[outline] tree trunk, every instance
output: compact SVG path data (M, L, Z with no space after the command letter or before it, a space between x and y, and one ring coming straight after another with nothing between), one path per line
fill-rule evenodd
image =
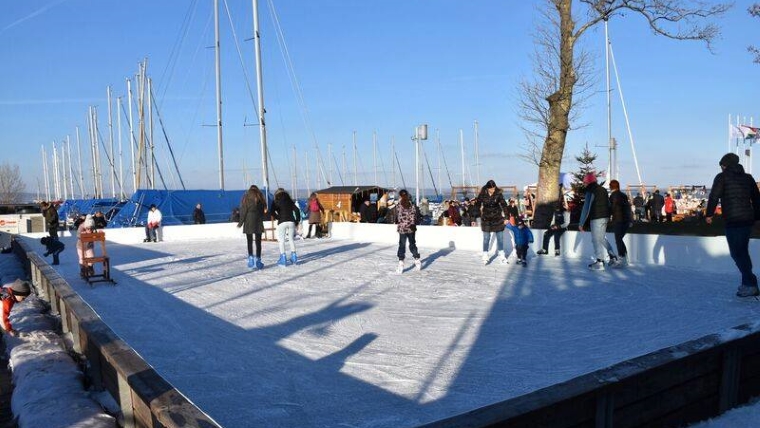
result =
M559 86L556 92L547 97L549 105L549 125L541 156L533 224L534 228L547 228L551 221L553 210L559 199L560 195L559 177L569 125L569 118L572 105L572 96L577 77L574 67L574 48L575 38L573 34L575 24L571 15L572 0L553 0L560 17L560 71Z

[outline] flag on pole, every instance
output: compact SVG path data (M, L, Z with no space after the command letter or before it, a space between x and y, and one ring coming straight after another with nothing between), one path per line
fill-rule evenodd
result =
M729 124L729 138L732 139L742 139L744 138L744 134L741 129L738 125L735 125Z
M757 139L758 135L758 131L760 131L760 128L750 126L746 125L740 125L739 128L740 133L741 131L742 137L746 140L753 140Z

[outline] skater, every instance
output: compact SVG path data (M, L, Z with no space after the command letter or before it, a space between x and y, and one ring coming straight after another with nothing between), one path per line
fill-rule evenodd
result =
M548 254L549 243L552 237L554 238L554 255L559 257L561 253L560 244L560 239L566 230L570 222L570 212L564 208L563 204L560 200L555 208L551 226L544 232L542 247L537 253L539 255L544 255Z
M622 267L627 266L628 262L627 257L627 248L623 240L624 237L632 223L631 214L631 206L627 195L620 191L620 185L618 180L610 180L610 187L611 192L609 197L611 208L611 223L615 238L617 250L617 259L615 263L609 262L612 267Z
M300 210L290 196L285 190L280 188L275 193L272 209L273 216L277 220L278 224L276 229L278 240L280 256L277 264L281 266L286 266L289 259L293 265L297 265L297 255L295 245L295 233L296 225L300 224L301 218ZM285 240L289 240L290 256L286 258L285 249Z
M307 210L309 222L309 227L307 235L305 239L310 239L313 225L315 228L315 238L322 238L322 230L321 221L324 210L318 198L316 193L312 193L307 203Z
M80 275L84 278L94 273L94 268L89 264L85 264L84 259L87 258L94 257L94 242L83 243L80 236L84 233L92 233L94 230L94 221L92 216L88 214L83 222L78 226L77 233L77 240L76 245L78 258L80 269Z
M645 217L645 211L644 200L640 193L637 193L633 199L633 203L635 211L635 222L641 222Z
M202 205L199 203L197 203L195 208L193 212L193 218L194 224L204 224L206 223L206 219L204 211L202 209Z
M664 200L665 222L669 223L673 221L673 216L676 212L676 208L675 201L668 192L666 194Z
M659 223L663 221L662 215L662 211L665 203L664 199L659 190L655 190L649 202L650 208L649 207L650 215L650 221L653 223Z
M157 242L157 229L161 226L162 216L161 212L155 204L151 204L149 208L145 229L146 237L143 242Z
M55 239L58 239L59 216L56 208L54 203L45 201L41 203L41 206L43 214L47 228L48 228L49 236Z
M45 257L52 255L53 257L53 261L52 265L60 265L59 254L65 249L65 245L57 239L48 236L41 238L40 243L46 247L46 252L42 255Z
M505 226L509 221L507 217L507 204L503 196L501 189L498 188L493 180L489 180L482 188L476 200L476 206L481 212L481 229L483 233L483 247L482 261L484 265L488 263L489 259L488 253L491 237L495 237L499 262L506 265L508 262L503 250L503 238Z
M605 235L610 216L609 199L608 193L602 186L598 184L596 176L593 172L589 172L583 179L583 183L586 189L585 199L579 224L579 230L583 233L586 223L589 222L592 236L592 242L596 260L588 265L589 269L596 270L604 270L605 266L606 250L611 262L615 262L617 257L614 254L612 248Z
M246 236L248 259L248 268L262 269L264 266L261 260L261 239L264 229L263 222L264 216L267 211L264 195L256 185L251 185L244 195L241 201L241 208L240 219L237 226L238 228L243 227L243 232ZM255 257L253 254L253 243L255 239Z
M409 249L414 259L414 269L418 271L421 270L421 265L420 256L416 244L416 233L417 225L422 217L418 209L410 200L409 194L406 189L402 189L399 193L400 200L395 211L395 223L397 223L397 231L399 234L399 242L397 254L399 260L396 272L403 273L406 248L406 242L409 241Z
M529 244L535 242L531 231L525 224L524 219L518 219L515 226L508 222L506 226L513 234L515 242L515 249L517 257L517 263L523 266L527 266L527 253L529 246Z
M719 200L722 208L722 215L725 221L725 234L731 256L740 272L742 277L741 284L735 294L739 297L747 297L760 295L757 278L752 271L752 263L748 248L752 228L754 224L760 217L760 193L754 179L750 174L746 174L736 154L728 153L722 157L719 164L723 172L716 175L710 193L705 217L706 223L711 224Z
M102 211L96 211L93 217L94 225L95 229L103 229L107 227L107 221Z
M378 212L377 203L372 201L368 198L364 200L359 210L360 214L360 223L377 223L378 217Z
M18 279L17 278L12 284L3 286L0 292L0 299L2 302L2 325L5 332L11 336L17 336L18 332L13 328L9 318L10 312L16 303L24 301L31 293L31 286L29 282Z

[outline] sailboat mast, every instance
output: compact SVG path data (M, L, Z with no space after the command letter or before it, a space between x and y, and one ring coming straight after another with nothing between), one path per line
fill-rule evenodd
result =
M131 79L127 79L128 103L129 115L128 113L129 129L129 136L130 146L131 160L130 162L132 174L133 188L133 193L137 191L136 165L135 160L135 146L133 118L133 96L131 86ZM81 164L81 158L80 161Z
M353 131L352 135L353 151L354 174L354 185L358 187L358 165L357 156L356 135L356 131Z
M605 37L605 55L606 77L606 86L607 116L608 139L609 151L608 184L611 179L615 179L617 172L615 166L615 162L614 158L615 154L615 144L612 137L611 122L612 124L611 107L611 83L610 68L609 64L610 60L610 44L608 30L608 20L604 19Z
M150 163L149 174L151 186L151 189L155 189L156 184L155 175L155 168L156 164L155 155L154 137L153 104L151 99L152 91L152 78L148 78L148 90L146 95L148 106L148 120L149 126L148 131L150 147L150 154L149 159Z
M68 134L66 137L66 148L68 157L69 175L69 185L71 198L73 199L75 198L74 193L74 185L73 170L73 166L71 158L71 152L70 137Z
M116 197L116 175L114 159L114 141L113 128L112 105L112 90L109 85L107 88L108 116L109 139L110 147L110 160L111 183L112 197Z
M60 200L59 170L58 166L57 151L56 143L54 140L53 143L52 151L53 173L54 195L55 200Z
M81 144L79 126L75 127L76 132L76 136L78 155L78 178L80 190L81 198L84 199L86 195L86 189L84 183L82 161Z
M310 197L311 195L310 179L309 174L309 166L308 151L305 151L305 158L306 156L305 164L306 166L305 171L305 175L307 190L307 197Z
M257 80L258 104L259 111L258 114L260 134L262 170L263 185L267 192L269 188L268 167L267 160L267 143L266 136L265 115L262 66L261 59L260 32L258 9L258 0L252 0L253 9L254 31L255 58L256 62Z
M374 184L378 186L377 167L377 159L376 148L377 142L376 140L377 136L376 131L373 131L373 160L374 180Z
M123 165L122 152L122 133L121 110L121 106L122 98L117 96L117 124L118 140L119 162L119 170L118 174L119 188L119 197L120 199L124 197Z
M395 190L397 188L396 175L396 168L395 164L393 164L392 169L392 185ZM392 136L391 140L391 144L392 148L391 149L391 153L395 155L395 136Z
M459 131L460 146L461 154L462 180L462 186L465 187L466 185L465 161L464 152L464 142L463 131L461 128Z
M214 0L215 37L215 59L216 81L217 117L217 131L218 151L219 173L219 185L221 190L225 189L224 178L223 145L222 134L222 110L221 87L220 47L220 34L219 11L219 0Z
M480 185L481 181L480 173L479 152L479 125L477 120L474 120L474 149L475 153L476 173L476 184Z
M46 201L50 201L50 189L49 178L48 165L47 161L46 152L42 144L41 148L43 164L43 168L45 185L45 189Z

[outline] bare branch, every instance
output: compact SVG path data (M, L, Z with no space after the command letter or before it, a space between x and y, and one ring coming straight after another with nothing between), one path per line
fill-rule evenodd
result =
M18 165L11 165L7 163L0 164L0 203L11 203L20 202L21 196L25 189L25 188Z

